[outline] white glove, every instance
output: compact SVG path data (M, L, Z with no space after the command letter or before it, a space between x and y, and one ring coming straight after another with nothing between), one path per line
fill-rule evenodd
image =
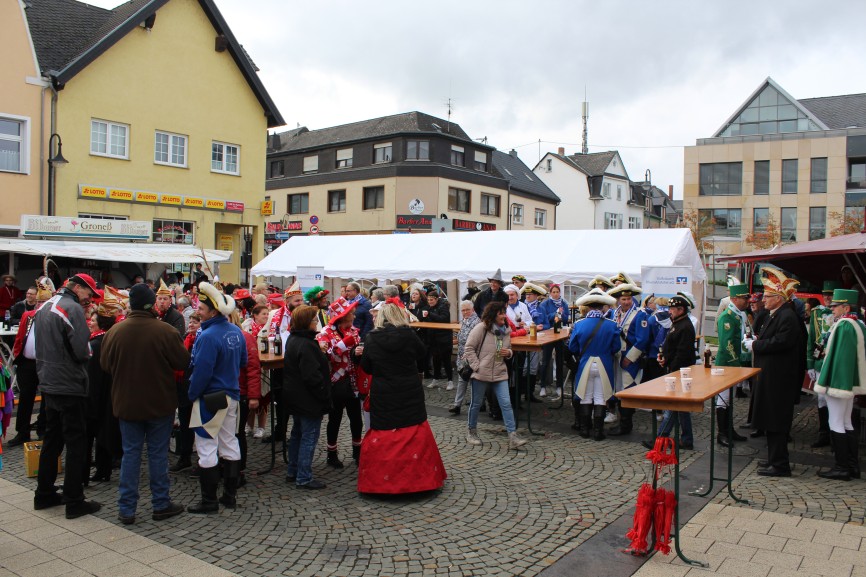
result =
M752 350L754 339L744 339L742 343L744 347L747 351L752 352Z
M809 377L811 381L816 382L818 377L817 372L813 369L809 369L807 372Z

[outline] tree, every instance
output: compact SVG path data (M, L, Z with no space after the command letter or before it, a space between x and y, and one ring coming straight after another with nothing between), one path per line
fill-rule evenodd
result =
M772 214L770 214L764 223L755 222L753 230L745 235L745 242L757 250L768 249L773 247L780 243L781 237L779 226Z
M678 222L676 228L688 228L691 232L698 251L705 260L706 255L712 253L714 248L714 242L706 239L715 232L715 218L701 218L697 210L685 210L684 208L682 217Z
M857 207L846 208L844 212L834 211L829 212L828 217L829 221L836 223L835 227L830 230L830 237L856 233L860 232L864 227L863 210Z

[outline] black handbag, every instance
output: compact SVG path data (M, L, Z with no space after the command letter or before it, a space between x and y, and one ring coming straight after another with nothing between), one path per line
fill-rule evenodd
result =
M459 375L462 380L468 383L470 380L474 371L467 362L458 372ZM484 343L486 339L487 331L485 331L482 340L481 344L479 347L479 354Z
M228 408L228 402L227 397L224 391L213 392L202 396L202 400L207 411L214 414L220 410Z

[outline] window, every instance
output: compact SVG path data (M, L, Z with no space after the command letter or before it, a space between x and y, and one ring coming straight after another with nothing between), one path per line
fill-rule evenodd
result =
M603 186L603 192L602 197L610 199L611 197L611 183L604 183Z
M194 222L170 220L153 219L153 242L192 245L194 244Z
M287 206L289 214L305 214L309 212L309 193L300 193L296 194L291 194L287 196Z
M522 225L524 217L524 206L520 204L512 204L511 211L512 224L518 224Z
M448 209L454 211L469 213L471 209L471 191L462 189L453 188L449 188L448 197Z
M766 233L768 229L769 219L769 208L755 208L753 212L753 233Z
M409 140L407 143L407 153L406 160L429 160L429 141Z
M797 242L797 208L793 207L783 207L781 210L781 242Z
M82 219L99 220L115 220L124 221L129 219L125 216L111 215L98 214L90 213L79 213L78 218Z
M546 215L547 211L543 209L535 209L534 226L543 228L546 227Z
M346 190L332 190L328 192L328 212L346 212Z
M620 201L622 200L622 185L617 184L617 200Z
M283 177L285 173L284 168L284 160L279 160L277 161L272 161L270 164L270 169L269 178L276 178Z
M239 174L239 146L215 141L212 144L212 171L237 175Z
M477 150L474 154L475 163L474 161L474 169L480 171L487 172L487 153L478 151Z
M0 171L5 171L25 173L29 173L29 158L27 138L29 134L29 121L23 118L2 116L0 120Z
M739 116L718 135L722 137L809 131L821 130L818 126L812 121L790 101L773 87L768 85L762 90Z
M798 159L787 159L782 161L782 187L781 191L784 195L789 193L796 194L798 191L797 180L798 166Z
M605 212L605 229L622 229L622 214L615 213L611 213Z
M481 206L480 211L482 215L494 216L498 217L500 214L500 196L496 195L482 194L481 195Z
M303 162L303 172L305 173L318 172L318 156L316 155L314 156L310 156L304 157Z
M754 166L754 195L769 195L770 164L770 160L764 160L762 161L755 161Z
M384 186L377 186L373 187L365 187L363 190L363 210L384 209Z
M628 228L631 229L641 229L642 227L642 223L640 218L638 217L629 217L628 222Z
M185 136L160 131L156 131L155 138L154 163L180 167L187 167L186 157L187 143L187 137Z
M741 209L702 209L698 211L699 227L709 222L713 225L713 235L718 236L739 237L741 232Z
M848 172L849 176L849 188L854 187L859 187L866 179L866 162L862 159L849 159L849 168Z
M809 241L814 240L826 238L826 207L811 207L809 215Z
M388 142L374 145L374 163L384 163L391 162L392 154L392 143Z
M337 150L336 157L336 168L351 168L353 165L353 151L352 147L347 149L343 149Z
M810 193L827 193L827 158L811 158L810 177Z
M128 148L127 144L128 136L128 125L121 124L97 120L91 120L91 154L125 159L128 158Z
M465 166L465 155L464 148L456 145L452 145L451 150L451 164L455 166Z
M735 163L725 163L701 164L699 177L700 185L699 195L704 196L709 196L742 195L742 163L737 162Z

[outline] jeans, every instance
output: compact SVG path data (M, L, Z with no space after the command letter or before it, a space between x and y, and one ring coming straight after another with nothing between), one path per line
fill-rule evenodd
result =
M682 445L693 445L693 436L691 416L689 412L682 412L664 411L664 416L658 436L670 436L674 424L673 417L678 416L681 428L680 433L680 440Z
M86 433L86 417L87 397L49 394L43 393L43 402L46 407L46 427L42 450L39 460L38 482L36 498L51 496L55 493L54 483L56 482L58 458L65 445L66 449L66 465L63 488L63 498L65 503L76 503L84 500L83 483L83 475L87 444Z
M139 486L142 450L146 442L147 446L148 467L153 511L165 510L171 503L169 494L170 484L168 470L168 447L174 416L169 416L143 421L134 421L120 420L123 449L120 473L118 506L120 515L126 517L135 516L139 496Z
M313 418L300 415L293 415L293 422L288 447L288 457L287 476L296 478L296 485L305 485L313 481L312 468L312 462L316 446L319 439L322 418Z
M516 431L516 425L509 395L508 381L504 380L497 382L487 382L471 379L471 397L468 421L468 429L477 429L477 424L478 416L487 386L491 388L497 399L500 407L507 432L511 433Z

